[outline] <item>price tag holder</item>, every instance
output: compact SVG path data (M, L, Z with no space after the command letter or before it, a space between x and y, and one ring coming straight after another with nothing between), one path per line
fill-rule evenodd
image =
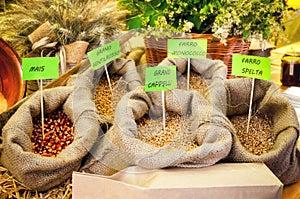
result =
M168 39L168 54L168 58L206 58L207 50L207 40L205 39Z
M22 58L22 79L25 80L40 80L41 100L41 115L42 131L42 135L43 139L45 138L44 129L44 110L43 95L43 91L42 80L45 79L54 79L59 77L59 66L58 68L59 62L59 58L57 57L35 57L31 58Z
M120 47L120 43L119 41L116 41L109 43L99 47L87 53L89 59L91 63L93 70L96 70L121 56Z
M162 103L163 123L163 129L165 133L166 131L166 120L165 99L165 93L164 95L165 90L171 90L177 87L177 73L176 66L158 66L156 67L150 67L146 68L145 89L146 92L155 91L161 91L162 97L161 95Z
M150 67L146 68L145 88L145 92L156 91L171 90L177 87L177 83L176 66L160 66L156 67Z
M270 59L265 57L254 56L237 54L233 54L232 59L232 74L238 76L242 76L252 78L252 86L251 90L249 108L247 126L246 131L248 134L249 130L250 123L252 111L253 96L254 94L255 79L270 80L271 78L271 68Z
M253 56L249 55L233 54L232 57L232 74L236 76L240 76L253 78L266 80L270 80L271 78L271 65L270 58L265 57Z
M22 58L22 79L25 80L29 80L50 79L54 79L59 77L59 70L58 66L59 62L59 58L57 57L33 57L31 58Z

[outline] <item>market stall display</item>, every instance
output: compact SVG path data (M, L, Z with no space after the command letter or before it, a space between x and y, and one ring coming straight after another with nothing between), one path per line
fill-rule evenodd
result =
M0 4L0 34L12 47L8 48L0 42L4 50L0 49L0 149L0 198L72 198L72 176L96 176L103 183L109 182L102 187L109 199L111 190L106 188L110 182L116 191L119 187L110 179L134 168L142 169L148 177L149 171L162 171L170 174L173 169L188 180L189 176L184 171L202 171L205 176L210 171L210 177L219 177L218 167L228 177L227 166L239 168L241 173L251 175L252 170L241 165L251 165L272 176L272 193L262 191L262 195L273 195L280 198L283 187L300 181L299 122L293 106L280 92L280 88L271 82L255 79L253 106L249 107L251 89L251 79L231 75L232 54L249 54L250 39L257 38L260 53L268 54L264 41L275 39L284 26L283 22L287 9L285 1L263 2L256 0L242 2L150 1L130 1L126 0L106 1L91 0L83 1L69 1L19 0ZM56 80L47 81L43 91L27 83L26 87L20 76L21 68L17 54L23 57L59 56L60 77ZM206 39L208 46L206 58L167 58L167 40L173 36L177 39ZM177 88L163 92L145 91L146 69L162 66L172 66L176 74ZM121 50L120 57L96 69L91 66L92 59L87 52L116 40ZM293 59L282 59L282 85L299 84L299 61L293 50ZM41 95L45 109L44 127L41 123ZM253 111L247 132L246 127L249 108ZM214 181L209 189L209 194L215 195ZM188 183L183 182L185 188L191 190ZM178 196L183 198L181 185ZM138 181L134 172L133 177L134 184ZM266 179L252 176L260 182ZM225 182L220 189L227 190ZM197 182L205 183L206 177ZM270 187L259 184L265 190ZM250 185L249 190L258 190ZM195 192L189 191L192 199ZM151 181L147 179L143 186ZM291 73L296 78L291 80ZM143 192L150 191L143 187ZM135 29L144 27L148 29Z

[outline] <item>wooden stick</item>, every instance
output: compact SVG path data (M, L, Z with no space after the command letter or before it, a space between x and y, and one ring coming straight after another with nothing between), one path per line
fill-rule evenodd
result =
M107 68L107 67L106 63L104 67L105 67L105 70L107 78L109 85L111 93L113 96L113 92L111 83L109 75Z
M188 58L188 62L187 71L187 90L189 90L189 89L190 85L189 87L190 81L190 58Z
M247 128L247 132L248 134L249 130L251 115L252 110L253 96L254 90L255 78L252 78L252 86L250 100L249 110L248 117Z
M166 116L165 103L165 99L164 101L165 96L164 93L165 95L164 90L162 90L162 104L163 118L163 124L164 134L166 131Z
M40 87L41 91L40 89L41 93L41 116L42 130L42 135L44 140L44 111L43 96L43 82L41 78L40 83Z

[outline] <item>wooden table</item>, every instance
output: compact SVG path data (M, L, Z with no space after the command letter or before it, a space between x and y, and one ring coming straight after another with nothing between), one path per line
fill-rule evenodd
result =
M297 183L290 185L284 187L283 192L282 199L300 199L300 182L297 182Z

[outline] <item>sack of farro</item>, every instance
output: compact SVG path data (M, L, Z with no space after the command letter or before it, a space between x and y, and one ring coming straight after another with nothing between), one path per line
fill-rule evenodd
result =
M122 97L117 106L115 113L115 123L99 141L95 145L93 150L95 159L94 166L100 165L101 169L105 166L106 170L97 170L98 174L106 175L125 168L131 165L137 165L148 169L162 168L171 166L184 167L204 167L214 164L227 156L231 148L232 140L230 123L226 116L219 111L209 103L198 92L176 89L170 91L166 91L165 106L165 126L163 121L162 100L160 93L154 92L145 93L143 85ZM104 173L108 171L109 169L110 173Z
M78 170L84 157L92 146L98 135L99 123L92 120L94 112L82 112L79 118L73 114L74 107L72 99L73 86L65 86L63 87L57 87L43 90L44 120L44 131L42 131L41 112L41 91L38 91L28 98L11 117L5 125L3 129L3 141L1 157L1 164L9 170L16 179L26 186L33 190L41 191L45 191L58 185L64 182L72 176L72 172Z
M135 62L131 59L119 58L112 62L107 68L109 79L107 79L105 68L103 67L97 70L94 70L90 67L84 72L78 76L75 83L74 96L74 104L77 104L77 101L80 101L83 106L78 108L78 105L74 111L74 114L79 116L76 111L94 111L98 115L93 119L99 121L100 128L99 136L103 135L112 125L114 122L114 111L117 104L121 97L130 91L142 84L140 77L136 69ZM100 167L93 167L94 159L92 150L85 159L82 169L82 171L91 173L95 173Z
M227 70L227 66L223 62L219 60L203 59L198 59L190 58L190 66L189 79L187 75L188 73L188 59L180 58L166 58L157 66L165 66L176 65L178 73L178 89L193 89L197 91L207 99L211 103L221 110L223 111L226 103L226 98L220 98L221 95L225 96L226 94L224 83L225 78L226 80ZM188 84L187 80L189 82L189 86Z
M271 82L263 80L256 79L254 83L253 102L251 117L248 128L248 117L251 91L253 79L248 78L239 78L235 79L229 79L225 81L227 93L227 115L231 121L235 130L233 136L233 146L231 151L226 160L232 162L264 162L284 184L294 183L300 179L300 154L297 146L297 142L299 135L299 123L294 109L290 102L282 94L278 86Z

